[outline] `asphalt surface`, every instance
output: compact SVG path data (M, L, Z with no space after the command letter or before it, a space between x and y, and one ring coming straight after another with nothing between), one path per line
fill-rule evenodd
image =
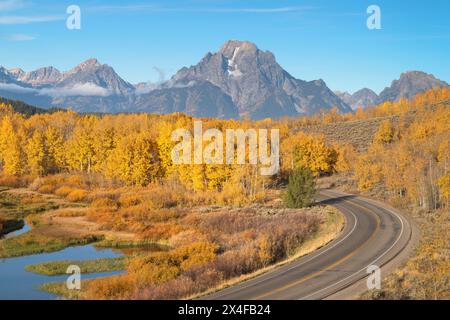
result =
M360 284L369 276L368 267L374 265L381 268L383 275L383 266L390 264L401 256L408 247L411 240L413 229L409 221L396 211L385 204L357 196L344 194L333 190L321 191L318 199L321 203L332 205L342 212L346 220L345 227L339 236L327 245L318 250L295 261L239 284L214 293L202 298L209 300L286 300L325 299L337 294L340 299L349 298L338 293L353 292L349 288L359 285L360 290L364 291L366 287Z

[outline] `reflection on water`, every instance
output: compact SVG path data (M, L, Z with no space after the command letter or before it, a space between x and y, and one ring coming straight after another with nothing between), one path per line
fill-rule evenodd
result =
M40 275L25 271L25 266L30 265L53 261L66 260L90 260L104 258L113 258L122 256L123 254L117 251L110 249L97 249L91 245L85 246L71 247L58 252L48 253L14 258L0 259L0 300L6 300L10 299L31 300L53 299L57 296L39 290L40 285L50 282L59 281L65 281L69 275L55 276L50 276ZM120 271L82 275L82 279L86 279L113 275L122 273Z
M11 238L21 235L31 230L31 228L25 220L22 228L18 230L11 232L3 236L4 239Z

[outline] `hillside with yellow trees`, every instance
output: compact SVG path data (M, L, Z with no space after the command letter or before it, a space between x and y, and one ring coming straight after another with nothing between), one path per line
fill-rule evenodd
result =
M106 280L92 280L81 298L180 298L199 293L235 277L250 273L292 256L303 242L334 214L326 206L296 211L284 208L279 202L280 189L293 170L299 167L307 168L317 179L332 186L360 192L388 201L407 212L419 223L423 232L423 239L412 260L387 281L383 291L371 293L369 298L448 298L449 252L450 144L450 88L429 90L408 101L388 102L365 110L359 109L353 114L340 114L335 110L312 117L254 121L202 119L204 129L213 128L220 129L275 128L280 130L281 151L281 170L276 176L266 177L259 175L258 165L174 165L170 154L175 144L171 139L172 131L181 128L191 128L194 119L183 114L161 115L138 114L93 116L64 111L25 117L4 103L0 107L0 152L1 170L0 185L12 188L25 188L39 195L54 195L71 203L79 203L83 206L75 213L64 212L65 216L81 216L107 234L132 234L127 245L156 243L167 248L157 253L132 255L126 265L126 274ZM30 240L27 235L21 243L4 240L3 246L9 248L32 241L43 247L49 242L41 235ZM123 245L123 239L102 239L105 246ZM61 293L58 286L48 289ZM40 216L36 215L32 218L39 222Z

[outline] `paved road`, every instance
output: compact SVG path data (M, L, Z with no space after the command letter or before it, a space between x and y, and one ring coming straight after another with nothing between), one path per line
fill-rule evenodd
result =
M325 204L333 205L344 214L346 221L344 229L340 235L326 246L293 262L257 277L202 298L205 299L232 300L274 300L323 299L345 291L359 283L360 287L364 278L368 277L367 270L368 266L375 265L381 267L396 260L409 244L413 230L408 220L384 204L356 196L340 193L336 191L327 190L320 193L318 200Z

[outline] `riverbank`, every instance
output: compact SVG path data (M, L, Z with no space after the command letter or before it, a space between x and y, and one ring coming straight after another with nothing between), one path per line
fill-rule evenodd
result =
M133 243L135 237L132 233L124 232L113 232L102 230L97 223L88 221L85 216L87 208L85 204L79 203L73 203L52 195L41 194L27 189L4 189L0 194L0 219L3 223L3 234L6 235L23 228L25 218L31 230L10 238L6 237L0 238L0 258L7 258L58 251L71 246L79 246L106 241L101 245L108 248L108 243Z
M95 257L91 261L79 260L70 256L66 259L41 261L26 264L24 268L35 273L64 277L65 270L69 264L79 265L83 275L93 275L99 272L117 272L121 274L105 279L90 279L83 277L81 292L67 291L63 281L47 281L41 284L42 289L54 295L74 299L177 299L189 297L235 283L256 275L318 249L336 237L342 229L344 222L341 215L330 207L319 206L302 209L285 209L280 199L280 191L273 192L264 203L256 203L241 207L235 206L208 206L158 208L153 201L153 195L142 189L131 198L127 189L126 196L119 194L114 198L100 198L89 204L77 203L73 206L67 200L27 190L12 190L12 195L26 194L33 197L50 200L59 207L25 217L32 228L27 232L11 239L0 240L0 257L9 257L80 248L86 244L130 250L137 247L158 246L158 252L145 252L141 255L124 252L126 258L102 259ZM181 291L177 290L182 281L190 283ZM203 279L201 284L188 278ZM165 244L164 249L156 244Z
M258 270L254 272L227 280L219 285L194 295L182 297L184 299L195 299L207 294L220 290L257 276L274 269L308 254L324 246L337 237L343 229L345 223L343 215L337 210L331 207L323 208L326 215L316 231L312 234L297 248L293 252L293 254L286 259L277 263ZM86 289L92 284L93 280L89 279L82 281L82 290L78 291L68 290L65 283L61 282L54 282L45 284L40 288L47 292L69 299L86 299ZM114 277L110 279L113 283L118 281L118 277ZM104 262L113 264L112 260ZM51 268L57 267L55 264Z

